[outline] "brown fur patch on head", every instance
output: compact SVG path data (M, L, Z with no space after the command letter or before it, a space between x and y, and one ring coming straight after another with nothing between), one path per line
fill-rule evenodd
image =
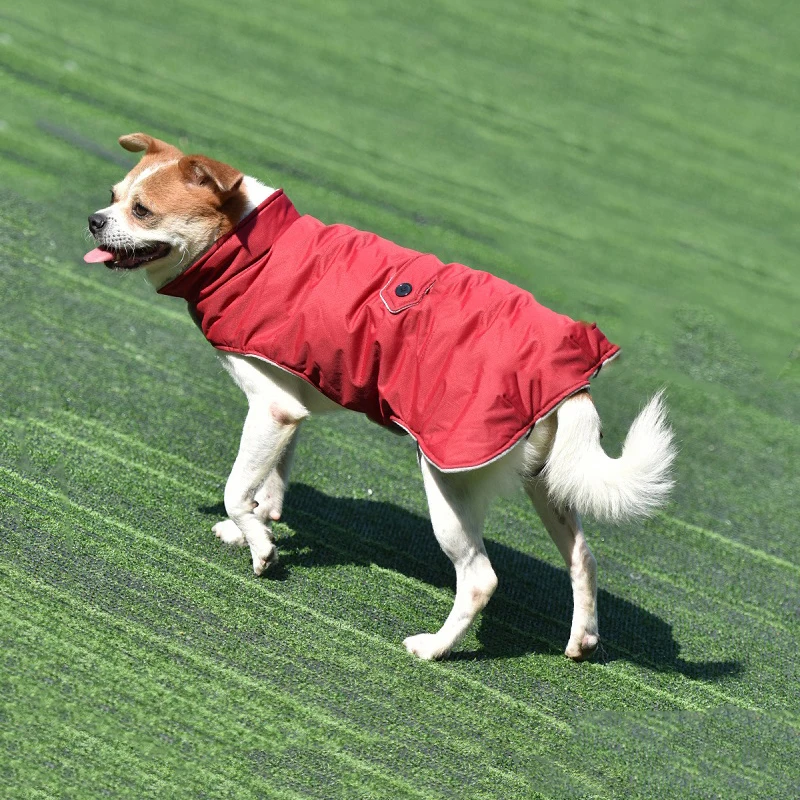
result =
M176 147L143 133L136 133L120 137L120 146L132 152L144 152L142 159L113 190L114 202L122 205L129 224L151 230L172 227L171 223L181 219L182 227L190 220L197 236L204 241L216 239L228 232L237 224L245 207L246 199L241 190L242 173L228 165L200 155L186 156ZM140 205L150 213L143 216L134 212Z
M125 201L132 223L141 224L147 220L138 219L133 212L138 203L151 211L152 221L147 226L157 225L162 228L169 219L196 220L205 220L224 232L237 222L244 202L243 197L237 210L237 203L227 201L236 199L236 190L223 195L209 185L186 179L181 160L151 166L150 171L139 172L139 178L132 183Z
M191 155L183 158L179 161L179 166L187 182L199 186L205 186L218 194L223 201L232 195L240 187L243 177L242 173L229 165L211 159L201 155Z

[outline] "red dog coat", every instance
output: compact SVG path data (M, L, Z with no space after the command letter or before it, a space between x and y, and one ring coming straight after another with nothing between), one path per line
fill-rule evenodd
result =
M400 426L413 436L425 456L442 471L473 469L498 458L529 432L534 423L572 394L586 386L602 364L619 352L594 325L576 322L539 305L531 294L494 276L408 249L374 235L343 225L325 225L311 216L301 216L280 189L183 273L158 291L184 298L207 339L218 350L261 358L303 379L343 407L362 412L382 426Z

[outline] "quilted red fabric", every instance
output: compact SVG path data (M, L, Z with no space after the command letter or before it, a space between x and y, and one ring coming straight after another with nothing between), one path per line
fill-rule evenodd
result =
M219 350L262 358L304 379L341 406L364 413L382 426L399 425L414 437L424 455L442 471L473 469L496 459L527 434L533 425L565 398L588 385L590 377L619 350L592 324L577 322L538 304L530 293L489 274L399 246L376 235L339 224L327 226L311 216L300 216L282 190L277 191L181 275L160 289L161 293L184 298L208 341Z

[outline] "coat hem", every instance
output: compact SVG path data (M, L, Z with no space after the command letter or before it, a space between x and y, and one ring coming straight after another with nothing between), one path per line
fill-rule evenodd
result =
M415 441L420 452L430 464L442 473L452 473L472 471L488 466L504 457L526 437L540 421L548 417L557 410L558 406L570 397L590 386L590 380L596 376L605 365L617 357L621 351L618 346L614 346L613 351L602 360L580 383L561 395L559 399L552 403L546 412L538 416L510 438L507 445L500 451L491 456L486 460L472 465L449 467L442 467L427 453L419 437L399 420L393 418L392 423L403 430ZM231 347L212 345L215 349L223 352L241 356L255 358L303 380L319 392L324 395L315 384L304 375L284 366L261 355L239 351ZM345 407L340 405L341 410L352 410Z
M590 386L590 380L597 376L603 366L619 356L621 349L615 345L612 353L604 358L600 363L580 384L569 390L553 403L546 412L538 416L510 439L506 447L501 451L486 460L474 465L444 468L438 465L430 456L426 454L421 443L413 433L396 420L393 422L405 430L415 441L425 459L440 472L447 473L467 472L488 466L504 457L512 450L525 438L530 435L535 425L548 417L557 410L560 405L569 398Z

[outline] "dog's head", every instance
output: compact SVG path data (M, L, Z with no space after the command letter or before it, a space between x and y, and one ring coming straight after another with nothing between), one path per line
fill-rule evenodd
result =
M120 137L119 144L130 152L145 152L139 164L111 189L111 204L89 216L89 230L98 246L83 258L88 262L102 262L112 269L132 270L142 267L153 273L172 277L190 265L220 237L236 226L247 201L242 188L243 174L227 165L200 155L186 155L173 146L143 133L135 133Z

